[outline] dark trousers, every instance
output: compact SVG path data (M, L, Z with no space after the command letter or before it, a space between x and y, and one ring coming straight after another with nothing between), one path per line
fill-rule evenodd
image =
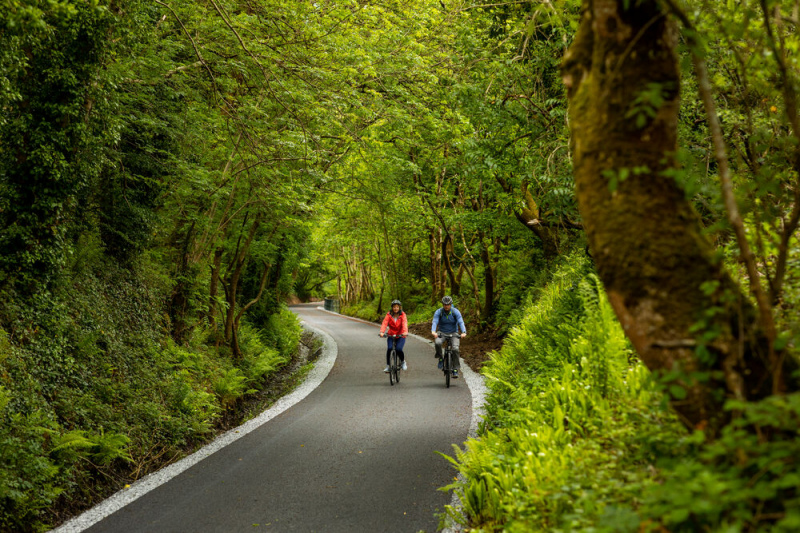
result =
M392 348L394 343L396 342L395 347L398 356L398 360L402 363L404 360L404 354L403 349L406 339L405 337L394 338L388 337L387 340L387 347L386 360L388 366L390 363L390 357Z

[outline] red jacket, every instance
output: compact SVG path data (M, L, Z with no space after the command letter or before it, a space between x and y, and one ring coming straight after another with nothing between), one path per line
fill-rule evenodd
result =
M402 335L404 336L408 334L407 315L401 310L399 317L393 317L390 311L387 313L381 325L380 331L382 335L387 328L388 325L388 335Z

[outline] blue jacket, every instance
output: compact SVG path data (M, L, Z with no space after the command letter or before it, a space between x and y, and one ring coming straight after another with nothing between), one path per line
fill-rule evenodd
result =
M443 308L439 308L434 314L432 325L432 332L434 333L438 330L443 333L457 333L460 327L461 332L466 333L466 327L461 314L455 307L451 307L450 313L446 313Z

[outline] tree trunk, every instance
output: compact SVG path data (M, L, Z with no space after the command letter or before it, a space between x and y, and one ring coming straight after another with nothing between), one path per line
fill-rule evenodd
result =
M389 237L388 229L384 217L381 218L384 238L388 257L390 261L390 290L392 294L397 295L398 291L399 282L397 270L396 259L394 255L394 251L393 244Z
M543 253L545 260L550 260L558 256L558 244L560 236L559 231L557 227L543 225L540 220L533 218L527 218L523 211L515 213L516 218L539 238L542 243L543 249Z
M221 266L223 251L222 247L217 247L214 253L209 291L209 303L207 313L207 317L210 325L214 328L216 320L216 305L215 301L219 288L219 278Z
M476 309L476 317L479 318L482 314L481 301L480 296L480 292L478 287L478 283L474 271L474 269L467 266L465 270L467 274L470 279L473 291L473 297L475 301Z
M493 309L495 288L495 280L488 244L484 242L484 236L481 235L480 243L481 245L481 258L484 268L484 302L481 313L481 329L490 322Z
M236 346L237 341L234 337L235 331L235 322L238 288L240 279L250 246L260 225L260 221L257 217L250 228L246 240L238 245L230 266L231 271L226 288L226 294L228 302L228 306L225 325L225 338L226 342L231 342L234 349L234 354L238 356L238 346Z
M674 382L672 404L687 425L717 430L727 420L722 408L725 397L762 398L771 387L754 313L738 287L724 271L703 234L698 217L669 172L676 169L679 72L676 29L656 1L584 0L580 29L562 64L562 75L568 91L575 180L579 206L595 262L614 309L643 362L652 370L681 373ZM702 347L699 339L705 334L713 338ZM692 327L702 323L700 332Z
M172 293L169 310L173 340L179 345L183 343L187 331L186 316L188 311L189 293L191 288L186 280L190 277L189 248L194 235L195 223L193 222L187 228L181 248L177 271L175 277L178 281Z
M445 233L445 237L442 243L442 256L444 267L450 281L451 289L450 294L457 297L460 293L460 285L453 270L451 260L451 254L453 247L452 239L449 233Z
M431 229L429 235L429 256L431 272L431 302L436 303L442 296L444 291L443 290L441 281L440 260L438 252L439 248L437 244L436 234L434 229Z
M379 316L382 314L383 304L382 302L386 284L386 276L385 271L383 265L383 260L381 254L381 243L379 239L376 239L376 246L379 270L380 270L381 282L379 299L377 304L376 315Z
M236 358L240 358L242 354L238 339L238 332L240 325L240 321L242 317L247 310L261 299L271 266L264 262L264 270L259 285L259 291L256 297L253 299L240 310L235 317L232 332L232 348L233 354ZM280 261L278 264L278 268L280 268Z

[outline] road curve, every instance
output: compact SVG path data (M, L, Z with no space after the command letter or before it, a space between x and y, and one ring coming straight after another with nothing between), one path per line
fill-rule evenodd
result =
M187 532L291 531L314 532L434 532L438 524L435 514L451 501L449 494L436 490L454 479L455 471L436 451L452 454L452 443L461 444L467 437L472 416L471 394L464 380L454 380L447 390L441 372L436 369L431 345L410 337L405 348L409 369L393 387L382 370L385 363L385 340L377 338L378 327L319 310L313 304L291 308L305 321L332 336L338 346L338 357L326 380L298 404L92 526L90 532Z

